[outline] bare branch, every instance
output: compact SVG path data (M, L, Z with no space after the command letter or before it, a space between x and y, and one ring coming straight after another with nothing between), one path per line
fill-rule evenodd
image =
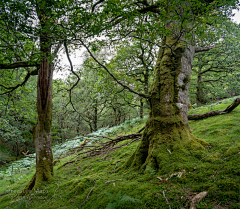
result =
M96 6L101 3L105 1L106 0L100 0L94 4L92 8L92 13L93 13Z
M214 46L209 46L205 47L195 47L195 53L201 52L208 51L216 47Z
M81 208L87 200L92 191L95 187L95 185L89 192L87 195L85 200L84 201L78 208Z
M80 40L82 44L87 50L90 55L95 61L96 62L103 68L104 68L111 77L119 84L130 91L131 92L145 98L149 98L149 95L148 95L141 93L138 92L132 89L132 88L118 80L110 71L107 67L100 62L92 53L88 47L84 44L82 40Z
M40 67L40 66L39 62L33 61L16 61L18 62L10 63L0 64L0 69L13 69L21 67Z
M214 116L223 114L232 112L240 103L240 98L238 98L234 100L234 102L225 109L224 110L220 110L212 111L207 113L201 114L196 114L188 115L188 120L198 120Z
M15 85L17 86L12 87L8 87L4 85L0 84L0 86L6 89L11 89L8 91L0 94L1 95L7 94L11 92L12 92L19 87L24 86L26 82L27 82L30 77L30 75L32 74L28 73L25 78L23 82L19 84Z
M66 39L64 42L65 51L70 65L70 69L73 74L77 77L77 80L72 87L68 90L69 92L69 97L70 101L69 102L66 106L67 106L70 102L72 106L75 111L78 112L75 108L72 102L72 98L71 96L73 88L79 83L80 79L80 78L77 73L74 72L72 62L70 58L66 42Z

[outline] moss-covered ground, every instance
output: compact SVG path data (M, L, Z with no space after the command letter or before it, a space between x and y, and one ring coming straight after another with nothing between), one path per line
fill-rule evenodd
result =
M44 184L36 191L22 197L17 195L31 179L34 174L34 168L23 172L20 170L14 177L14 182L8 177L0 178L0 194L12 191L9 193L0 197L0 208L72 208L104 208L142 208L146 209L163 208L177 208L181 209L190 207L191 199L197 194L204 191L208 191L207 195L197 206L197 208L206 209L240 208L240 108L238 107L232 113L213 117L207 119L196 121L190 121L190 126L192 131L195 136L208 142L208 146L204 149L194 153L194 157L188 159L178 163L172 171L173 166L168 166L160 171L151 169L149 166L144 170L123 170L121 168L134 151L140 142L135 142L129 145L101 155L84 159L74 163L61 166L67 162L77 158L77 152L59 160L61 161L54 166L54 181ZM213 110L226 108L230 103L222 103L191 110L191 113L201 113ZM134 133L141 128L144 124L140 124L124 132L119 133L117 135ZM176 174L169 179L170 175L178 172L182 172L180 179ZM185 156L178 156L181 159ZM162 181L156 177L161 177ZM130 141L120 142L125 143ZM164 190L165 198L163 195Z

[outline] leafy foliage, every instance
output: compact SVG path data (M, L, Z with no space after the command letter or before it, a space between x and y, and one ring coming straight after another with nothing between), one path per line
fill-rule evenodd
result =
M113 194L106 192L106 194L109 198L110 201L107 206L106 209L116 209L120 207L123 207L124 206L124 202L140 203L142 202L138 199L133 198L127 195L121 195L121 191L119 191L116 196L116 198Z

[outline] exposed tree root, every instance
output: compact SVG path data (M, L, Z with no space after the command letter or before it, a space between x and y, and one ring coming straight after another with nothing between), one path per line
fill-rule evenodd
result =
M201 114L196 114L188 115L188 120L198 120L214 116L228 113L232 112L240 103L240 98L238 98L234 100L234 102L225 109L224 110L220 110L212 111L207 113Z
M36 180L36 172L30 181L24 189L21 194L22 195L27 195L29 192L30 194L30 192L34 187Z
M24 189L21 194L21 195L25 195L29 193L33 190L36 189L41 185L43 181L47 181L49 182L53 180L54 180L53 175L53 173L48 171L49 170L38 170L40 171L36 171L36 172L30 181Z

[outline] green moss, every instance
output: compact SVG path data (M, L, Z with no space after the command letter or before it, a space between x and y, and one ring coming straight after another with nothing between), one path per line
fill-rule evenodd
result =
M233 145L225 152L224 156L226 157L230 157L231 156L236 155L240 156L240 142L236 143L238 144Z
M43 182L39 189L47 193L34 193L28 197L24 197L28 202L27 208L77 208L83 203L91 189L94 188L82 208L105 208L110 201L105 192L111 193L115 198L120 190L122 195L127 195L141 200L142 204L132 204L128 201L121 206L123 208L153 209L164 208L170 208L162 194L163 190L172 208L189 208L190 203L193 196L203 191L208 191L207 196L197 206L203 209L219 207L226 208L239 208L239 192L240 172L237 165L239 164L239 145L235 139L238 137L240 110L237 109L232 116L222 115L220 120L214 117L200 121L194 121L189 123L193 134L199 138L203 138L208 143L203 149L202 141L192 136L187 130L183 129L179 132L174 128L174 135L170 144L162 143L166 140L158 141L162 134L157 133L154 136L155 130L152 126L144 134L153 136L154 144L151 153L160 159L161 168L156 169L148 165L145 169L134 169L135 167L128 169L121 169L127 158L144 142L137 142L133 143L128 146L109 152L105 160L100 161L106 153L102 155L85 159L73 164L69 164L57 170L58 166L54 166L55 180L49 183ZM30 174L22 173L18 173L11 177L4 177L0 182L0 194L5 193L9 189L16 191L21 191L34 173L34 167ZM19 198L8 195L0 196L0 208L15 208ZM61 164L76 159L76 155L72 155L61 159ZM177 173L182 171L181 179L175 175L170 178L171 174ZM188 136L188 140L181 140L181 136ZM157 177L164 179L169 178L168 181L159 181ZM14 178L14 183L10 185L10 178ZM169 137L172 135L167 132L164 134ZM160 123L153 120L150 123ZM182 127L180 123L175 127ZM179 141L173 141L174 137ZM149 144L148 140L143 143ZM22 174L26 176L21 179ZM218 135L220 132L225 134ZM170 155L167 149L171 151ZM145 145L140 148L144 149ZM169 129L170 133L173 129ZM221 128L221 132L217 131ZM117 165L118 169L114 169Z

